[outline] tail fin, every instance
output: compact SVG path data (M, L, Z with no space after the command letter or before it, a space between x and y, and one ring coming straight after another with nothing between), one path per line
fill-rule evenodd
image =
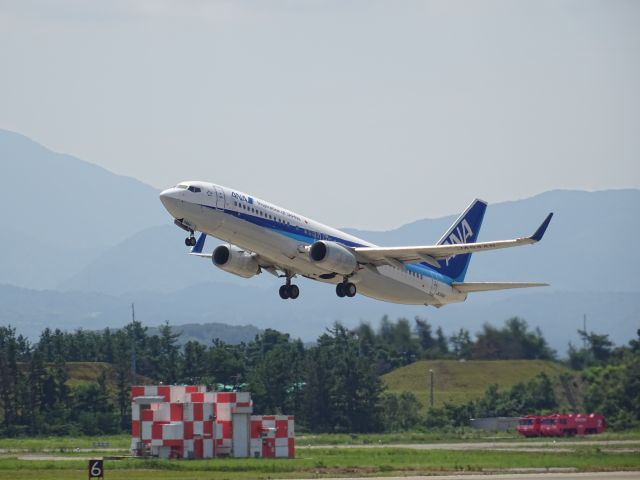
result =
M480 229L487 206L487 202L477 199L470 204L438 242L438 245L447 244L474 243L477 241ZM471 254L460 254L439 262L441 266L437 271L459 282L463 281L471 258Z

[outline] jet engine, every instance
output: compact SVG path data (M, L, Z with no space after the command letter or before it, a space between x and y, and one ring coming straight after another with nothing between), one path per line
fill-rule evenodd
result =
M250 278L260 273L260 268L254 253L250 253L243 250L236 246L228 244L219 246L213 251L212 260L214 265L225 271L245 278Z
M357 268L357 260L353 253L340 244L330 241L317 241L311 245L309 252L310 260L319 267L329 272L345 275L351 275Z

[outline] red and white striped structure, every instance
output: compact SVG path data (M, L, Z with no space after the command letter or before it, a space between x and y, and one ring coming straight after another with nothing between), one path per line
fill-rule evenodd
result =
M249 392L207 392L205 386L160 386L135 386L131 387L132 403L132 451L137 455L148 454L165 458L212 458L216 456L293 458L295 454L294 416L252 416L252 400Z

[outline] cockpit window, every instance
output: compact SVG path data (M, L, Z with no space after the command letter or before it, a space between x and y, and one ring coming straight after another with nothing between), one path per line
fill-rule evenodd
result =
M201 188L192 186L190 186L189 185L188 190L192 192L197 193L201 192Z

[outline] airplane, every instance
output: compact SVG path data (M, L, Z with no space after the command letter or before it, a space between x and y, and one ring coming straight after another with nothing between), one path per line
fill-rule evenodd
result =
M473 201L435 245L415 246L381 247L278 206L234 189L201 181L184 181L160 193L161 202L174 219L176 225L189 233L184 243L191 248L190 254L211 259L214 265L227 272L246 278L266 272L285 280L278 293L282 299L297 299L301 290L291 280L298 276L335 285L337 297L353 297L357 294L392 303L441 307L447 304L465 301L469 293L517 288L546 286L546 283L494 282L464 282L472 253L533 244L541 240L552 218L551 212L531 236L490 242L476 242L488 203L478 199ZM207 234L227 242L204 254L203 248ZM201 232L197 241L195 232Z

